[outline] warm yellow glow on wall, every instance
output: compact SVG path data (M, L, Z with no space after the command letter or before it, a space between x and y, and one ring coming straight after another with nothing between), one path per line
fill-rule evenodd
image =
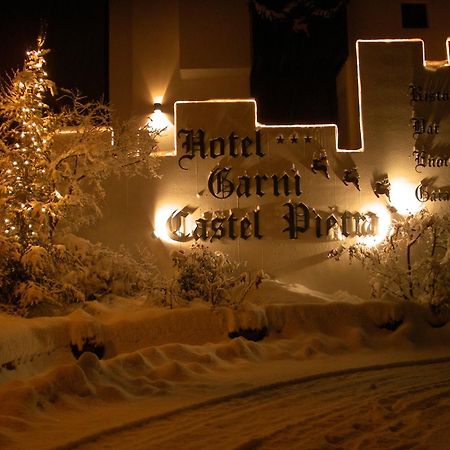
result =
M154 220L154 231L153 233L155 237L167 243L175 244L181 242L176 236L170 236L170 230L168 224L171 219L176 215L176 213L184 209L182 206L169 203L165 203L156 208ZM189 213L186 217L184 216L177 215L178 220L181 220L179 227L176 235L182 237L181 235L188 236L188 240L192 239L191 233L195 225L195 221Z
M162 133L168 133L172 131L173 125L166 114L159 109L155 109L155 111L150 115L148 123L149 127L150 127L159 131Z
M450 64L450 38L447 38L446 43L447 59L447 64Z
M416 185L404 179L393 179L391 182L391 187L390 198L392 206L397 210L399 214L405 215L409 214L413 214L419 211L423 207L423 203L418 201L415 195Z
M170 244L175 242L169 237L167 225L167 221L174 211L178 210L179 206L172 204L164 204L156 208L154 223L154 235L159 239Z
M387 208L383 205L379 203L373 203L368 205L365 205L364 209L376 215L378 219L377 227L377 231L375 235L362 236L358 238L358 242L366 245L371 247L383 241L388 234L391 226L392 220L391 215Z
M162 97L154 97L153 112L149 117L146 125L150 128L158 131L157 141L158 145L158 156L168 156L174 154L174 134L175 130L173 122L173 116L166 114L163 110Z

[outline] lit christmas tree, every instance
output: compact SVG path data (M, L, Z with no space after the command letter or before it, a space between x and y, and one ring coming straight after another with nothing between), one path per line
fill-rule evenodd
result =
M110 108L102 102L89 102L77 92L65 91L63 97L55 98L55 87L45 71L45 57L44 40L39 38L35 49L27 52L23 69L17 72L0 90L0 310L24 314L35 305L45 303L60 304L83 301L117 289L117 280L121 279L125 291L134 291L139 286L148 286L149 276L134 259L77 237L73 234L81 227L91 223L101 215L102 200L105 196L104 181L113 176L155 176L158 160L155 156L158 131L134 121L112 125ZM49 108L50 101L59 108Z
M30 245L47 241L54 228L53 215L50 206L52 197L56 195L55 187L47 172L51 157L50 153L55 129L55 119L45 101L47 95L53 95L53 82L49 80L45 68L45 56L48 51L43 48L44 41L39 37L36 50L28 51L23 70L16 73L10 84L3 92L1 104L1 149L3 153L0 175L5 188L2 194L4 206L3 231L5 235L16 240L24 251Z

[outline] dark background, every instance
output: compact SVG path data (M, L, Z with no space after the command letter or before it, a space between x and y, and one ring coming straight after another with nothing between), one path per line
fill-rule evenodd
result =
M346 1L340 0L255 0L250 3L252 26L252 56L251 93L257 100L259 117L262 122L277 124L308 123L337 123L337 105L336 78L348 55L346 8Z
M4 80L7 75L22 67L26 51L35 47L37 37L43 29L46 35L45 47L52 50L46 57L48 77L56 82L57 87L80 90L82 94L91 99L103 98L108 102L108 0L39 0L34 2L17 0L8 2L2 2L0 8L0 77Z
M347 56L346 0L249 0L251 18L252 54L251 95L257 99L259 118L265 123L336 123L337 117L336 76ZM109 102L108 87L108 0L39 0L35 2L17 0L9 3L1 2L0 29L0 77L5 79L6 74L22 67L26 50L35 47L37 36L44 30L46 37L46 47L52 50L46 58L49 77L60 87L79 90L90 99L103 99ZM342 6L331 17L323 18L317 12L334 10L337 4ZM261 12L261 8L276 14L276 18L268 19ZM258 12L254 5L260 6Z

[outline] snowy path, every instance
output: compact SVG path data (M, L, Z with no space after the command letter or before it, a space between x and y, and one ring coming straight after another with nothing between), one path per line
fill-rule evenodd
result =
M443 361L427 364L394 364L387 368L353 369L341 375L326 374L253 389L241 394L232 395L170 412L160 416L141 420L138 425L125 425L102 435L96 440L85 439L84 444L73 448L86 449L119 448L124 450L159 449L319 449L448 449L450 438L450 361Z
M148 308L143 304L133 311L119 302L109 309L78 310L61 318L13 319L6 317L0 329L0 448L7 450L92 449L111 448L122 450L137 449L300 449L304 450L359 449L448 449L450 439L450 326L432 322L427 310L419 305L366 302L354 304L342 302L251 305L237 312L226 308L213 310L202 305L172 310ZM73 345L79 349L93 338L106 351L102 359L89 352L83 353L77 361L72 354ZM231 330L267 330L264 340L254 342L241 337L229 339Z

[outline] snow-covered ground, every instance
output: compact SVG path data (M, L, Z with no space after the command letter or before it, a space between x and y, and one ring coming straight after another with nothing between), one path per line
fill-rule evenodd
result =
M242 309L211 308L201 303L172 310L152 307L143 299L114 299L100 304L92 302L66 316L26 319L0 316L0 448L15 449L74 448L161 449L252 449L257 448L298 449L398 449L415 448L446 449L450 440L450 325L441 324L420 305L366 302L341 292L332 297L296 286L266 280Z

